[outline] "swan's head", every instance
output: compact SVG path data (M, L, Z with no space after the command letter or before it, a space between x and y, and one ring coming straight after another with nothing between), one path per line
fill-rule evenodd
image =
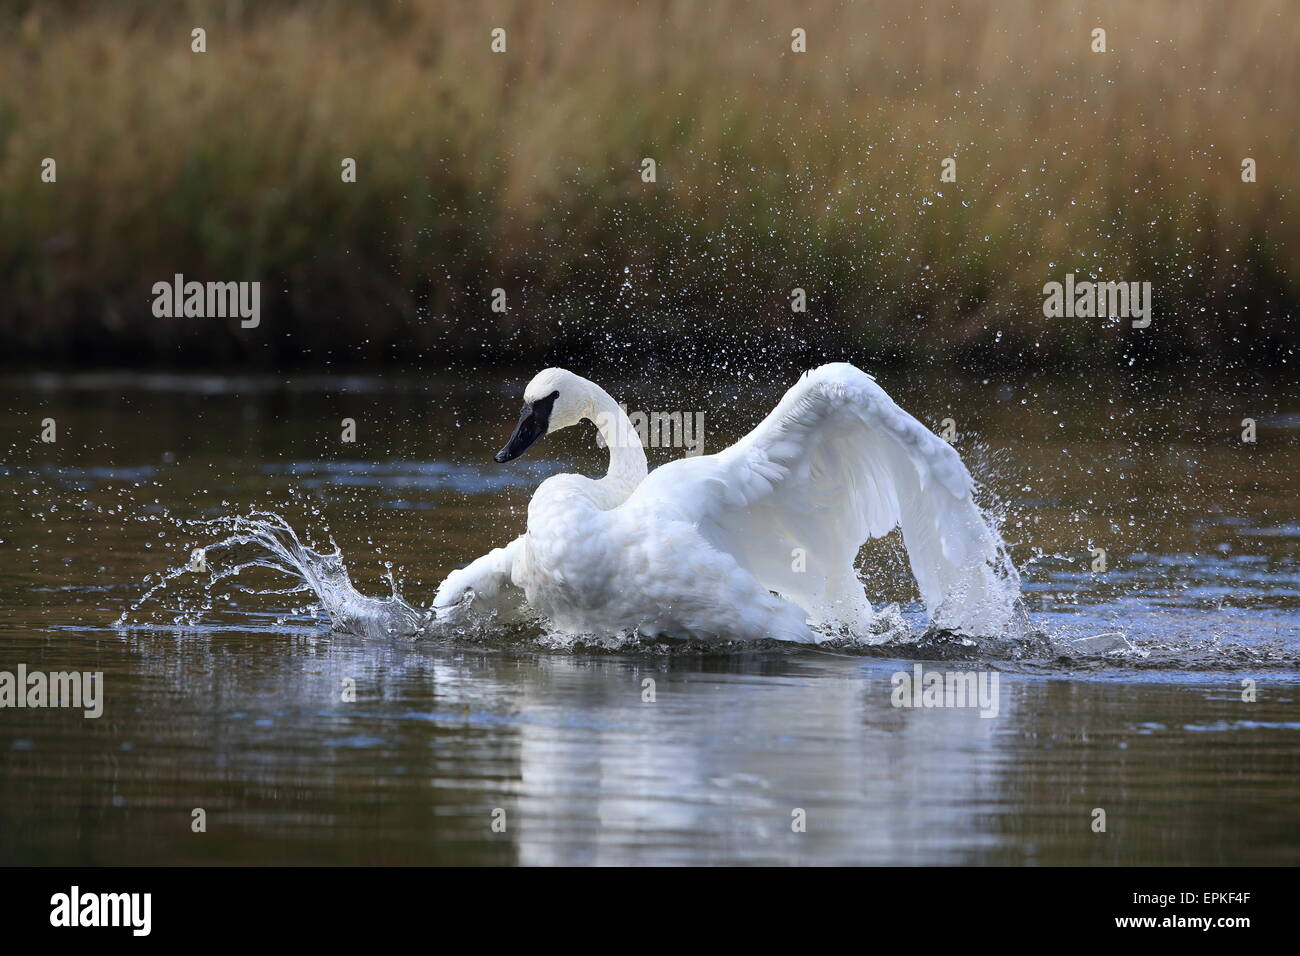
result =
M562 368L549 368L537 374L529 383L524 392L524 403L518 424L504 447L494 456L496 462L503 463L517 458L546 434L575 424L592 414L595 387L587 380Z

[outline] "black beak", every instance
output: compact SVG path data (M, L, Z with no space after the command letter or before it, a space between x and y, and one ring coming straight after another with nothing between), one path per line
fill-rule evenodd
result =
M558 395L558 391L542 399L523 405L519 421L505 446L494 457L495 462L504 463L516 459L546 434L554 401Z

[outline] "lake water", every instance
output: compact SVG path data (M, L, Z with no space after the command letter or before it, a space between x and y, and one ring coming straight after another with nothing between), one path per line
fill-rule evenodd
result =
M443 574L521 532L530 490L556 470L601 471L591 431L569 429L504 467L490 460L514 424L527 371L515 375L227 377L139 373L6 375L1 391L0 670L103 671L103 717L56 709L0 709L0 864L295 863L475 864L620 863L1073 864L1300 864L1300 395L1256 384L1233 395L1199 385L880 374L880 384L927 425L953 418L957 446L989 493L1021 574L1032 639L986 644L926 635L898 542L886 539L864 551L864 578L876 603L896 602L907 627L882 647L571 645L530 628L451 639L338 633L293 579L259 566L222 579L175 571L222 532L200 522L274 512L323 552L334 539L358 591L426 605ZM787 382L740 373L708 382L602 381L634 409L705 412L705 451L717 451L768 411ZM969 708L896 708L891 677L923 668L998 675L997 716ZM1245 417L1256 419L1256 442L1241 441ZM343 418L355 420L356 442L342 442ZM194 810L203 809L207 832L193 832ZM651 466L683 451L655 448ZM256 560L254 544L227 561Z

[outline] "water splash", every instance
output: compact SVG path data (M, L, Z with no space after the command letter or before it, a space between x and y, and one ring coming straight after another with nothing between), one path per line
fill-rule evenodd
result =
M667 648L691 651L775 645L780 642L701 641L649 638L634 630L613 634L570 633L537 618L509 628L488 615L455 612L440 618L433 609L414 606L403 596L390 568L386 576L390 591L386 597L365 596L353 585L341 549L326 528L326 547L305 540L284 516L272 511L256 510L244 515L174 522L188 531L216 541L190 549L188 563L164 571L113 623L117 629L156 627L159 614L165 627L198 627L214 612L228 589L259 597L305 597L305 602L292 611L325 614L334 630L364 637L426 637L515 642L523 640L544 648L578 651L634 651ZM939 629L917 629L894 603L874 610L869 624L859 632L821 630L824 646L864 653L883 650L934 657L955 640L963 647L983 647L994 656L1005 656L993 637L977 643ZM256 586L248 580L259 569L274 572L281 586ZM1026 630L1027 620L1021 608L1013 630L1018 634Z
M176 523L216 541L191 550L188 562L167 570L119 616L114 626L120 630L159 627L145 619L159 613L172 615L161 626L186 629L203 623L229 589L260 597L302 597L306 600L292 611L326 616L333 630L366 638L423 637L489 644L524 644L542 649L588 653L644 653L654 655L764 653L798 653L809 648L775 641L679 640L643 636L635 631L603 635L562 632L540 618L506 627L490 616L458 614L441 619L432 609L416 607L403 596L390 568L386 576L390 592L386 597L365 596L353 586L341 550L326 528L326 547L305 540L281 514L260 510L237 516ZM894 602L875 609L868 625L859 632L822 630L818 651L917 660L1013 663L1056 671L1135 670L1233 670L1300 666L1300 657L1285 645L1246 645L1216 637L1177 640L1134 637L1123 627L1098 632L1066 626L1050 632L1032 620L1018 600L1007 626L997 635L977 636L926 623ZM257 586L249 581L260 571L273 571L282 586Z
M364 637L411 636L430 630L435 623L431 612L413 607L401 595L390 571L388 578L392 593L380 599L359 593L352 584L339 546L329 537L330 551L319 550L302 541L288 521L275 512L253 511L249 515L188 522L191 528L225 536L191 553L190 564L169 570L121 615L114 625L119 628L133 627L133 616L170 593L186 594L194 575L207 573L207 579L199 578L202 594L198 603L181 607L172 623L195 626L212 610L219 585L226 583L245 593L262 596L313 595L313 605L326 613L334 629ZM279 588L254 588L234 579L253 568L267 569L289 578L289 585Z

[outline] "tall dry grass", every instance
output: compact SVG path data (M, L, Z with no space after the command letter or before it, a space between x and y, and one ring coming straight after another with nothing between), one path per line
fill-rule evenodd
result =
M685 341L781 340L844 343L877 355L954 357L976 351L1046 358L1198 353L1280 361L1295 344L1300 212L1295 191L1300 21L1290 0L1101 2L715 3L691 2L236 3L9 3L0 6L0 328L11 354L312 358L540 350L622 340L667 347ZM1068 273L1155 283L1157 322L1142 334L1113 321L1044 319L1041 286ZM151 315L150 285L179 271L194 279L262 279L264 324L256 333L213 320L159 321ZM503 317L488 311L489 289L506 287L512 311ZM793 286L808 290L809 314L792 316L787 302ZM1089 32L1104 26L1111 52L1090 53ZM58 159L58 184L39 183L44 156ZM207 28L208 53L190 53L191 27ZM491 27L508 29L507 54L489 51ZM809 53L790 53L792 27L807 29ZM955 156L959 182L939 183L940 161ZM357 158L359 182L340 182L342 157ZM1258 161L1259 183L1240 182L1243 156ZM656 158L658 183L641 183L639 162Z

